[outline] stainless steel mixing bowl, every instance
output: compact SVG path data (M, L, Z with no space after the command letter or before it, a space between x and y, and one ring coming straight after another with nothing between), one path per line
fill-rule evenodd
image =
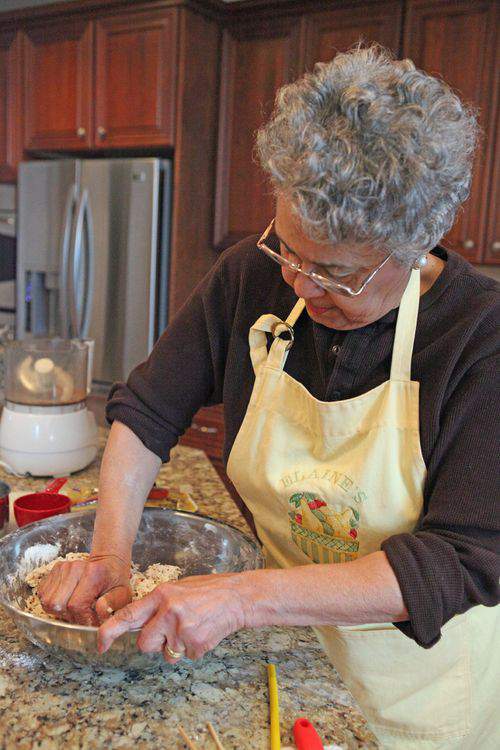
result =
M24 611L26 600L32 591L24 581L26 573L38 565L54 558L43 554L43 547L34 545L57 545L59 556L72 552L84 552L90 549L95 512L87 511L56 516L23 527L0 540L0 602L18 627L30 641L58 656L69 657L72 661L101 667L142 668L154 666L161 657L143 654L136 647L137 633L129 632L117 639L109 651L103 655L97 654L97 628L77 625L40 618ZM263 557L257 543L238 530L220 521L190 513L158 508L145 508L132 553L132 557L142 571L155 562L180 566L183 576L242 571L264 567Z

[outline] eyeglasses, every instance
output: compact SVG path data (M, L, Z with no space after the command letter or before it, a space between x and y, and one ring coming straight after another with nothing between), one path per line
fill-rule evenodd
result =
M286 243L273 232L275 218L271 222L257 242L257 246L276 262L294 274L301 273L309 277L319 286L327 291L331 291L346 296L357 296L363 292L367 285L392 256L392 252L364 278L365 269L348 269L337 274L326 271L320 264L315 267L324 269L321 274L313 270L307 271L302 268L303 261L290 249Z

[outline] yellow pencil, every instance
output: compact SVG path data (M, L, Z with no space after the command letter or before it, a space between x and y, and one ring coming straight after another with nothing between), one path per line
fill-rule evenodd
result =
M274 664L267 664L268 675L269 693L270 717L270 728L271 750L280 750L281 747L280 736L279 711L278 688L276 673L276 668Z

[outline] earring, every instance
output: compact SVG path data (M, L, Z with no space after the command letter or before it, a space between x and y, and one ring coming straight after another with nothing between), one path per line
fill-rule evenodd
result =
M426 266L428 262L427 255L423 255L416 259L416 260L413 264L412 268L415 270L419 270Z

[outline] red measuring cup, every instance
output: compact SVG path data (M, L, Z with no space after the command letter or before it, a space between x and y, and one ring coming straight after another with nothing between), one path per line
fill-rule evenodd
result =
M49 492L34 492L22 496L14 500L13 506L14 514L19 527L51 516L69 512L71 505L70 499L66 496L61 494Z

